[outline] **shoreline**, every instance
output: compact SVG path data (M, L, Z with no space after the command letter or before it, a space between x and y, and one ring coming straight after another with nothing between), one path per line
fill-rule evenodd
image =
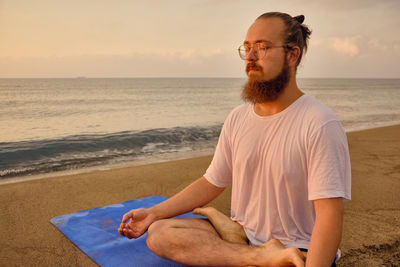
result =
M76 175L108 170L121 169L139 166L148 165L167 162L171 161L189 159L202 157L207 156L213 156L214 151L210 152L208 149L194 151L182 153L178 152L172 152L160 155L154 155L151 157L140 157L136 158L134 162L130 161L125 161L117 163L113 163L104 165L100 165L83 168L57 171L47 173L43 173L28 175L17 176L4 178L0 178L0 186L7 184L17 183L36 180L47 179L66 176Z
M36 180L52 178L56 177L73 175L89 173L93 172L132 167L151 164L171 161L178 160L194 158L206 156L213 156L214 150L204 149L204 150L185 152L184 153L176 152L167 153L163 155L155 155L144 157L139 157L131 161L126 160L121 162L102 165L92 166L84 168L64 170L60 171L55 171L46 173L42 173L27 175L16 176L12 177L0 178L0 186L7 184ZM387 127L391 127L400 125L400 123L394 122L395 124L390 123L377 126L374 126L370 128L363 128L357 129L357 128L347 131L346 130L346 134L358 132Z
M54 177L50 179L40 179L0 185L0 236L0 266L18 266L25 265L48 266L97 266L68 239L49 222L51 218L82 210L105 206L129 200L156 195L170 197L204 174L213 156L199 157L114 169ZM398 226L400 222L400 134L400 125L396 125L347 133L352 167L352 200L345 203L343 236L341 245L342 257L337 263L338 267L351 266L397 266L400 261L400 230ZM230 210L230 188L210 204L229 216Z

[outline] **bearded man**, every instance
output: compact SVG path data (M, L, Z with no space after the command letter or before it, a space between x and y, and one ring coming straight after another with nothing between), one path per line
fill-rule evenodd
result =
M325 106L311 96L305 94L297 87L296 70L306 49L310 31L303 23L304 16L292 17L286 13L270 12L262 15L250 26L243 44L239 49L239 55L245 61L248 81L244 86L242 97L246 102L230 112L223 126L214 157L205 175L171 198L151 208L133 210L124 215L118 233L129 238L138 238L148 229L147 245L156 254L180 263L193 266L316 266L335 266L342 232L343 210L343 201L350 200L351 174L347 141L345 133L337 117ZM201 208L222 193L227 186L232 186L231 219L211 207ZM205 215L209 220L196 218L184 219L167 219L191 210L195 213Z

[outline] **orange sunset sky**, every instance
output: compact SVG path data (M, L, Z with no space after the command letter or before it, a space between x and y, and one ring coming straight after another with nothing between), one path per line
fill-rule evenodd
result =
M0 78L17 77L75 77L79 76L94 77L245 77L243 63L238 57L237 48L243 41L248 28L257 16L267 11L281 11L294 15L305 14L305 22L313 31L308 52L299 71L299 77L347 77L370 78L400 78L400 1L396 0L320 0L286 1L192 0L160 1L94 0L0 0Z

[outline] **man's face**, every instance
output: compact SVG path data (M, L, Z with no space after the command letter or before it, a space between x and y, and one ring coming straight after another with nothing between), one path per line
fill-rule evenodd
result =
M245 61L246 67L246 73L249 79L262 80L267 81L273 79L281 72L284 62L285 52L284 48L269 48L266 52L264 57L260 59L255 55L254 50L250 52ZM283 35L285 27L283 21L279 18L269 18L265 19L259 19L254 22L249 29L246 36L245 44L251 46L258 42L262 42L268 45L275 46L280 46L285 45L283 39Z
M289 67L287 63L285 50L281 46L285 45L283 42L283 35L284 25L281 19L277 18L271 18L267 19L259 19L251 26L247 34L244 44L250 46L254 45L261 42L271 46L279 46L265 50L263 55L259 52L257 56L253 48L246 58L246 73L248 76L248 81L244 86L242 94L242 98L246 101L254 103L263 103L277 100L282 93L289 80L290 72Z

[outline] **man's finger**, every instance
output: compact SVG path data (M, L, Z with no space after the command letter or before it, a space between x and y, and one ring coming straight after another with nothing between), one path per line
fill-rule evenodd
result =
M120 235L124 235L123 230L125 228L121 227L118 229L118 231Z
M127 229L123 229L123 235L129 238L132 238L130 231Z
M125 224L127 221L133 217L133 212L131 211L123 215L123 218L121 224Z
M130 239L135 238L139 237L138 236L137 233L136 233L133 231L129 229L124 229L124 235Z

